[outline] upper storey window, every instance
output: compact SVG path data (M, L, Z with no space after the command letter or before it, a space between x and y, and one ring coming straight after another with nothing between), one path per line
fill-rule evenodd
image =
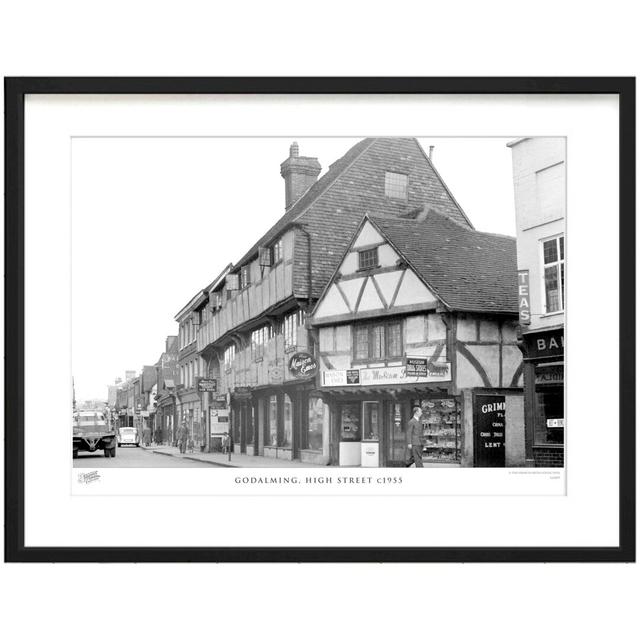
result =
M405 174L390 172L385 172L385 195L390 198L406 201L408 198L408 176Z
M281 238L275 242L272 246L272 265L275 265L280 262L283 258L283 242Z
M361 270L374 268L379 266L378 257L378 248L374 246L374 248L361 251L358 252L359 262L359 269Z
M545 298L545 313L552 313L564 310L564 236L559 237L544 241L542 242L543 250L544 286Z

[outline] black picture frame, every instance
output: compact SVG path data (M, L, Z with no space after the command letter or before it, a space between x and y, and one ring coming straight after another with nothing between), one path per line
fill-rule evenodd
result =
M14 562L635 562L635 449L635 137L635 77L461 77L439 78L417 77L235 77L201 78L179 77L26 77L5 79L5 467L5 561ZM24 535L25 498L24 395L24 210L25 96L29 94L425 94L616 94L619 99L620 276L619 373L620 377L619 518L620 544L615 547L331 547L186 547L26 547Z

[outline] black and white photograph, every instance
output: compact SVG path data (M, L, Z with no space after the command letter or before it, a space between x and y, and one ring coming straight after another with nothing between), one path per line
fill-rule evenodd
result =
M633 344L627 327L614 321L630 297L617 295L630 273L618 260L594 261L594 249L628 262L629 136L620 100L627 97L625 80L481 81L299 79L292 93L290 79L236 79L199 80L15 80L11 84L23 107L9 111L8 128L21 132L9 184L25 184L24 202L9 189L11 246L21 247L20 211L24 210L24 255L15 254L8 279L24 315L7 316L9 334L24 337L24 377L7 377L15 426L8 439L9 467L21 488L10 504L27 505L22 536L28 558L53 548L57 558L101 557L89 549L108 549L111 558L302 561L523 559L531 561L589 557L619 559L629 554L629 445L629 364L614 346ZM595 291L607 291L611 301L608 392L596 392L603 371L593 358ZM566 94L544 93L561 85ZM42 415L50 430L43 440ZM402 94L419 85L423 93ZM399 526L411 514L412 526Z
M564 364L566 145L564 137L315 137L220 138L74 137L71 143L73 428L71 447L74 469L134 467L288 469L410 467L423 475L442 468L485 467L565 468Z

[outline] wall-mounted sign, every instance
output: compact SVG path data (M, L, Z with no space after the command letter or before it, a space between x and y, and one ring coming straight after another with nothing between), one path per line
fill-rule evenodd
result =
M519 321L521 325L529 325L531 321L530 295L529 270L518 270L518 297Z
M506 399L504 395L476 395L474 400L475 414L474 426L475 436L475 467L505 467L505 429Z
M323 372L322 386L326 387L337 386L356 385L365 386L416 383L443 382L451 380L451 365L448 361L438 363L427 363L426 375L415 376L409 375L405 366L366 368L355 370L328 370Z
M251 388L244 386L246 387L236 387L233 392L233 399L249 399L252 397Z
M349 384L356 384L354 385L360 384L360 370L356 369L346 370L346 383Z
M405 361L406 367L406 376L424 377L428 376L427 375L428 358L411 357L407 357Z
M316 374L317 368L317 363L315 359L311 354L304 352L297 352L291 357L289 363L289 369L292 374L293 375L298 378L311 378Z
M283 371L282 366L278 365L272 365L268 367L268 378L270 383L275 384L282 382L283 378Z
M224 409L210 408L210 431L211 435L219 435L227 433L229 430L229 409Z
M548 429L549 428L564 428L564 419L562 418L558 418L554 419L547 419L546 424Z
M210 392L217 393L217 380L212 378L197 378L197 388L198 392Z
M556 357L564 355L564 329L557 329L554 330L523 335L527 348L527 358Z

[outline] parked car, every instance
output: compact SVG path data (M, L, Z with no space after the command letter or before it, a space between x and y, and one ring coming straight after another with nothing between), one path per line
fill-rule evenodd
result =
M138 430L132 427L121 427L118 429L117 440L117 446L119 447L124 444L134 445L138 447L140 446L140 442Z
M98 411L81 411L74 414L73 419L73 445L72 443L73 458L77 458L79 451L83 451L94 452L98 450L103 450L105 457L115 457L116 453L116 434L114 428L108 424L103 413Z

